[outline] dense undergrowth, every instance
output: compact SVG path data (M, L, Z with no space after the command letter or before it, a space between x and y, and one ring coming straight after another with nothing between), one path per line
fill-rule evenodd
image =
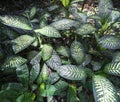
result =
M94 7L85 7L86 0L52 0L48 2L39 1L30 7L19 13L19 15L17 11L17 14L1 12L0 19L0 85L0 102L119 102L120 100L120 46L120 9L114 7L111 0L99 0L98 4ZM31 4L32 0L29 0Z

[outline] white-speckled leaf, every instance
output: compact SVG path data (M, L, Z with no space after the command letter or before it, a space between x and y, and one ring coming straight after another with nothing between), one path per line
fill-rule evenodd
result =
M79 34L80 35L86 35L91 34L96 31L96 28L94 27L90 24L84 24L82 25L78 28L76 29L75 33Z
M71 45L70 51L71 49L71 55L73 59L78 63L76 64L81 64L83 61L85 54L83 46L80 42L76 41L73 41Z
M79 22L69 19L65 19L65 18L61 20L59 20L57 21L52 23L51 26L52 26L59 30L64 30L69 29L73 27L78 27L80 25Z
M63 66L59 66L61 67L57 70L60 76L66 79L73 80L81 80L86 78L86 74L83 68L78 67L75 65L61 65Z
M25 30L32 30L32 28L29 22L26 18L17 16L7 15L3 15L5 16L0 16L0 22L8 26L17 28Z
M107 64L104 69L104 73L105 72L112 75L119 76L120 76L120 62L112 62L108 64Z
M115 88L111 82L106 78L102 76L98 75L94 75L92 80L92 84L94 96L95 102L119 102L118 96Z
M48 37L51 37L60 38L61 36L58 30L57 31L54 27L50 26L47 26L43 27L44 28L33 30L37 33L39 33Z
M113 50L117 49L120 49L120 38L114 35L107 35L109 36L104 36L99 39L98 42L100 45L101 46L104 48L111 49L115 49Z
M20 52L31 45L31 44L35 39L36 38L28 35L22 35L20 36L15 39L11 41L13 43L12 47L14 52L15 52L15 54Z

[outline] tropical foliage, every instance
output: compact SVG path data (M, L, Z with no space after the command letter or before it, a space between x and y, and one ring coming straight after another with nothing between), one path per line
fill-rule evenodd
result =
M120 10L113 7L112 0L99 0L98 5L98 11L94 11L94 13L90 14L89 11L85 11L84 8L86 0L52 0L46 3L49 4L35 4L31 7L28 8L23 12L19 14L5 14L0 15L0 80L0 102L120 102ZM83 3L81 8L78 7L79 1Z

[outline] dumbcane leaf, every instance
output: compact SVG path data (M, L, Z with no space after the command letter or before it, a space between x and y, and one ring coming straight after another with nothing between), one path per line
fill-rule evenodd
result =
M56 88L55 95L62 95L62 92L64 96L64 93L63 93L66 88L67 90L68 84L68 83L62 80L60 80L54 84L55 88Z
M61 60L57 53L54 51L53 52L52 56L48 61L47 59L46 63L51 69L55 70L59 69L59 68L61 65Z
M58 74L62 77L66 79L73 80L82 80L86 78L86 74L83 68L78 67L75 65L64 65L60 66L60 68L58 70Z
M19 56L9 56L11 57L7 57L4 62L2 66L2 69L0 70L7 72L12 72L16 70L16 68L26 63L27 61L28 60Z
M42 57L44 61L48 60L52 55L53 50L52 46L48 44L44 44L42 48Z
M88 65L91 61L92 58L91 55L87 54L86 53L85 58L82 64L84 66Z
M44 97L48 97L53 96L56 90L56 89L54 85L46 85L46 88L41 88L44 87L40 85L39 91L40 95Z
M40 70L40 64L38 63L34 63L36 64L32 65L32 69L30 71L30 82L33 83L35 81L39 74Z
M16 72L17 76L22 83L23 85L27 87L28 83L29 75L29 70L27 65L25 63L24 65L17 67Z
M100 62L92 61L91 63L93 67L93 70L96 71L100 69L101 69L102 66Z
M96 28L94 27L90 24L84 24L82 25L78 28L76 29L75 33L79 34L80 35L86 35L91 34L96 31Z
M115 102L119 102L119 101L116 90L112 83L106 78L102 76L98 75L94 75L92 80L92 84L94 96L95 102L112 102L110 101Z
M51 26L55 27L57 30L64 30L69 29L73 27L78 27L79 25L80 24L76 21L69 19L65 19L65 18L61 20L59 20L57 21L52 23Z
M76 88L77 87L73 85L69 85L67 95L67 102L79 102L79 101L76 94L77 94Z
M64 7L68 7L68 6L70 2L70 0L62 0L62 3Z
M34 56L32 60L31 58L30 64L34 65L35 64L40 62L41 60L41 52L40 52Z
M68 47L62 46L58 46L60 47L56 47L58 48L56 49L59 54L65 56L65 57L69 57L70 55L70 51Z
M76 64L81 64L83 61L85 54L83 46L80 42L76 41L73 41L70 48L72 58L78 63Z
M99 2L98 9L98 13L100 17L104 17L109 16L109 15L111 12L110 8L111 10L113 7L112 0L100 0Z
M35 39L35 38L28 35L22 35L11 41L13 44L12 46L13 50L15 53L16 54L20 52L30 46L31 44Z
M60 38L61 36L58 30L57 31L54 27L50 26L47 26L43 27L44 28L33 30L37 33L39 33L48 37L51 37Z
M24 88L22 84L20 83L15 83L11 82L13 83L7 83L2 85L1 90L13 90L19 92L25 91L24 90Z
M120 76L120 62L113 62L108 64L107 64L104 69L104 73L105 72L112 75L119 76Z
M32 30L32 28L29 22L26 18L17 16L7 15L2 15L4 16L0 16L0 22L8 26L17 28L25 30Z
M36 97L34 93L31 93L27 92L19 96L16 100L16 102L34 102L35 97Z
M30 11L30 18L33 18L35 16L36 12L36 10L37 10L35 6L33 6Z
M46 81L47 80L49 75L49 71L48 66L44 63L43 67L42 68L41 73L40 73L43 81Z
M117 19L119 22L120 16L120 11L118 11L112 10L111 15L112 16L110 16L112 21L115 22Z
M49 74L49 70L48 66L44 63L44 64L40 73L37 79L37 83L40 84L41 82L45 82L48 78Z
M116 52L112 54L112 62L119 62L120 60L120 52Z
M27 58L28 60L32 60L38 53L38 51L33 50L29 52L28 51Z
M120 49L120 38L116 36L112 35L107 35L109 36L104 36L99 39L98 42L100 45L101 46L104 48L109 49L114 49L112 50L119 49Z
M118 88L117 93L120 99L120 88L119 90Z
M5 27L3 28L2 29L2 33L6 35L11 39L16 39L14 38L18 37L19 34L13 30L6 27Z
M52 84L53 84L60 79L60 77L56 72L52 72L49 74L48 81L49 82Z
M1 90L0 93L0 102L16 102L17 97L21 94L19 93L14 90Z

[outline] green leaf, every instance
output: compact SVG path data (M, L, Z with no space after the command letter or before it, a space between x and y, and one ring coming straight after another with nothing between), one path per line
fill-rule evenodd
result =
M51 26L55 27L57 30L64 30L69 29L73 27L78 27L80 25L79 22L69 19L64 18L64 19L56 21L56 22L51 23Z
M35 94L26 92L27 93L25 93L21 95L17 98L16 102L34 102L35 96Z
M38 63L34 63L36 64L32 65L32 69L30 71L30 82L33 83L37 78L39 74L40 70L40 64Z
M61 55L66 56L64 57L69 57L70 55L70 49L66 46L61 46L57 47L57 52Z
M71 52L71 55L73 59L78 63L76 64L81 64L83 61L85 54L83 46L80 42L76 41L73 41L70 48Z
M48 37L51 37L60 38L61 36L58 30L57 31L54 27L50 26L47 26L43 27L44 28L33 30L37 33L39 33Z
M42 68L41 73L40 73L43 81L46 81L47 80L49 75L49 71L48 66L44 63L43 67Z
M54 51L53 52L52 56L48 61L47 59L46 63L51 69L55 70L59 69L59 68L61 65L61 60L57 53Z
M0 93L0 102L16 102L17 97L21 94L13 90L1 90Z
M120 38L114 35L107 35L109 36L104 36L99 39L98 42L100 45L101 46L104 48L116 50L114 49L120 49Z
M62 3L64 7L68 7L68 6L70 2L70 0L62 0Z
M112 62L119 62L120 60L120 52L114 52L116 53L112 53Z
M82 64L84 66L88 65L91 61L92 57L91 55L87 54L86 53L85 58Z
M26 63L28 61L26 59L19 56L9 56L11 57L7 57L4 62L2 66L2 69L1 70L5 72L13 72L17 69L16 68Z
M111 12L110 8L111 10L113 7L112 0L100 0L99 2L98 9L98 13L100 17L104 17L109 16L109 15Z
M15 53L16 54L20 52L30 46L31 44L35 39L35 38L28 35L22 35L11 41L13 44L12 46L13 50Z
M36 12L36 10L37 10L35 6L33 6L30 11L30 18L33 18L35 16Z
M100 62L92 61L91 63L93 67L94 72L95 71L99 71L97 70L101 69L102 66Z
M84 24L82 25L78 28L76 29L75 33L79 34L80 35L86 35L91 34L96 31L96 28L94 27L90 24Z
M40 91L41 96L45 97L49 97L54 95L54 93L56 90L55 86L53 85L46 85L46 89L42 89L42 88L39 89Z
M24 65L17 67L16 72L17 76L19 79L23 84L23 85L27 86L28 85L29 73L28 67L25 63Z
M77 92L76 89L77 91L76 86L72 85L69 85L69 87L67 93L67 102L78 102L81 100L78 101L77 98L77 94L76 96Z
M2 85L1 89L4 90L13 90L19 92L25 91L24 90L24 89L21 83L15 83L11 82L13 83L7 83Z
M60 76L55 72L50 72L48 79L48 82L50 82L50 84L53 84L60 79Z
M48 44L44 44L42 48L42 57L44 61L48 60L52 55L53 50L52 46Z
M29 22L26 18L18 16L6 15L2 16L0 16L0 22L8 26L17 28L25 30L32 30L32 28Z
M54 84L55 88L56 88L55 95L59 95L60 96L64 91L65 93L65 91L68 87L68 83L64 81L60 80Z
M119 76L120 76L120 62L114 62L107 64L104 68L104 72L105 72L112 75Z
M68 7L68 6L70 2L70 0L62 0L62 3L64 7Z
M35 64L40 62L41 60L41 52L40 52L37 54L31 59L30 64L34 65Z
M13 30L7 27L5 27L1 29L3 34L7 35L10 39L15 39L19 34Z
M111 14L110 15L112 21L114 22L119 19L120 19L120 11L118 11L112 10Z
M73 80L81 80L86 78L86 74L83 68L81 67L82 68L75 66L77 65L64 65L60 66L60 68L58 70L58 74L62 77L66 79Z
M94 94L95 102L119 102L119 101L116 90L112 83L106 78L102 76L98 75L94 75L92 81L93 92Z

